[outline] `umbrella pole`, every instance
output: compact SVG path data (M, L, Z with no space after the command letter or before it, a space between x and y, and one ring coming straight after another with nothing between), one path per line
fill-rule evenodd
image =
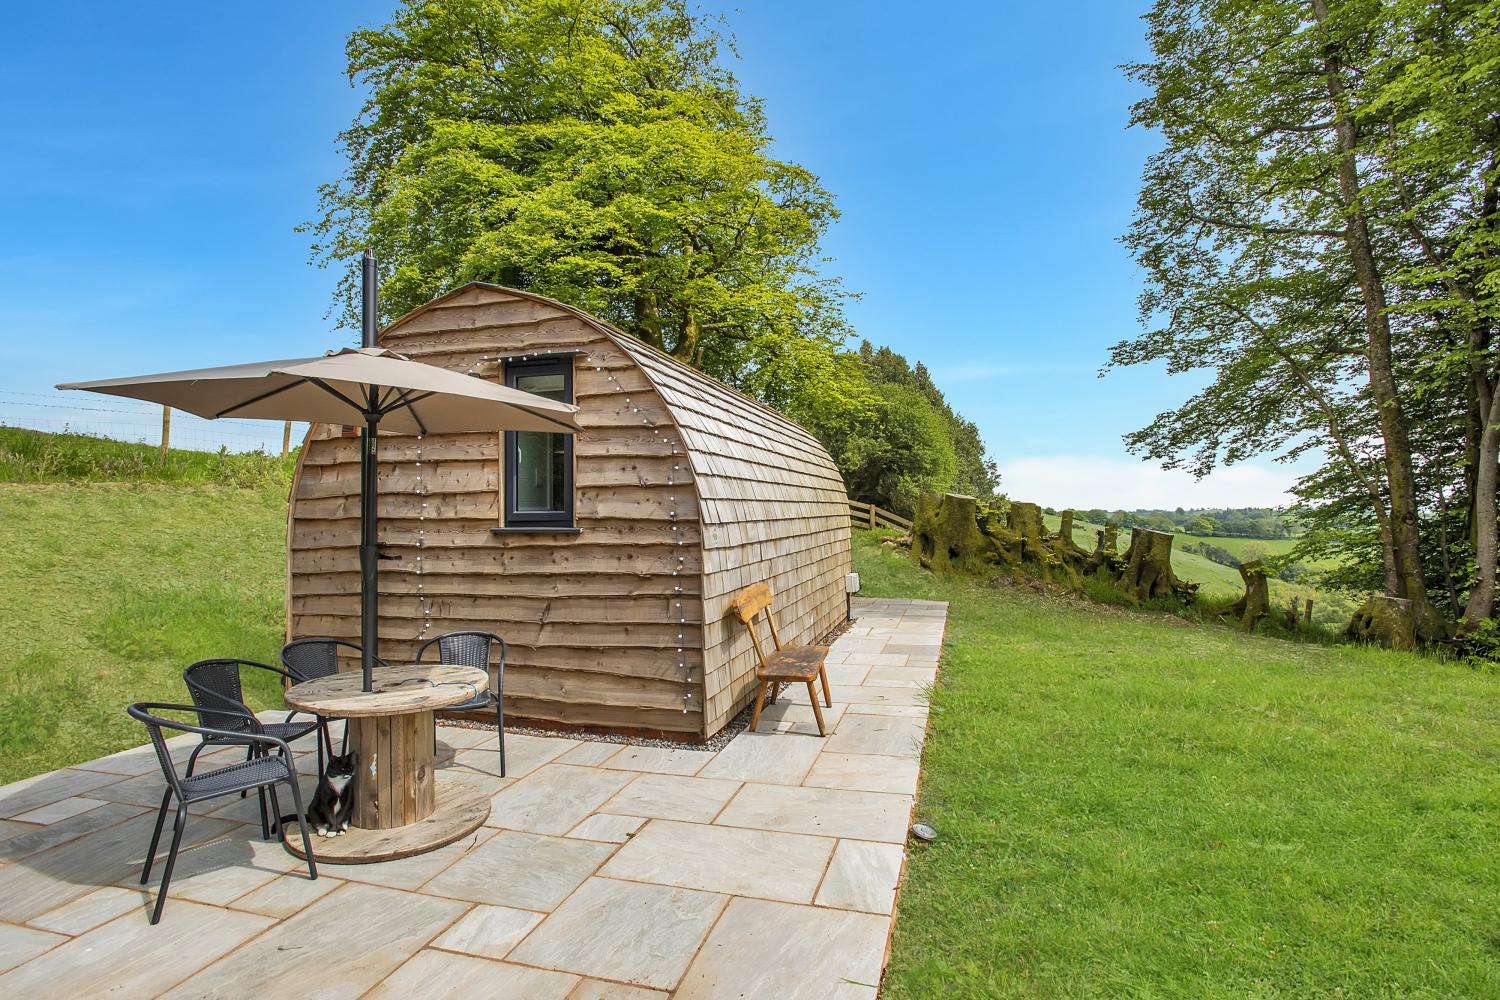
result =
M370 413L367 418L362 438L361 461L361 532L360 559L362 583L361 643L362 653L363 691L372 691L373 669L378 641L378 565L380 556L377 537L378 518L377 447L378 414Z
M361 634L363 689L366 693L372 690L374 664L378 642L378 569L379 555L377 535L378 509L377 459L379 410L377 390L372 385L368 390L366 419L361 450L361 539L360 552L362 595L362 630ZM378 320L377 306L378 284L377 262L373 253L366 249L361 262L362 294L362 347L376 347Z

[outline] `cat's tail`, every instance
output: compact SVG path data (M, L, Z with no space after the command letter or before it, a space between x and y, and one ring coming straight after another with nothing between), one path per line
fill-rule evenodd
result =
M299 818L297 813L291 813L276 817L273 832L280 836L285 829L287 824L296 824ZM309 830L313 829L313 822L309 816L303 816L302 819L307 826Z

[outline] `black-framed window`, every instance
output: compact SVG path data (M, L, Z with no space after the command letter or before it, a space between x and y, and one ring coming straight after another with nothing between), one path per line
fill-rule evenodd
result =
M526 432L505 432L505 502L504 523L506 527L572 527L574 514L573 437L570 433ZM505 364L505 381L508 386L567 403L573 402L573 358L566 356L510 361Z

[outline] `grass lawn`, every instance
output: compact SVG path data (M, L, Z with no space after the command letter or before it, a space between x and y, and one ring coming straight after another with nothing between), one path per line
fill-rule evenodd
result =
M0 617L8 626L0 651L0 784L145 742L145 730L125 714L125 705L135 700L185 701L181 670L194 660L220 654L275 663L282 639L285 489L136 484L0 485ZM275 684L262 682L248 693L256 708L281 704Z
M856 531L856 561L868 594L949 600L949 628L923 765L917 812L941 837L911 852L883 997L889 1000L947 997L1500 997L1500 856L1493 849L1500 804L1500 677L1407 655L1273 640L1014 589L935 579ZM278 490L197 485L0 485L0 615L11 627L0 653L0 782L140 744L145 734L122 711L131 699L182 699L181 668L213 653L273 660L281 637L285 500ZM259 708L277 702L273 685L251 692Z
M1500 997L1500 859L1493 848L1500 805L1500 677L1407 655L1285 642L1048 597L1032 591L936 580L856 531L856 561L867 593L951 601L949 627L923 764L917 816L939 830L938 842L911 850L883 997L889 1000L941 997Z

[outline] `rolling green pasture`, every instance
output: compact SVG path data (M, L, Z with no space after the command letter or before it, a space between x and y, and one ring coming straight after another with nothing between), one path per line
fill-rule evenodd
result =
M125 714L125 705L134 700L184 701L181 670L196 659L226 655L275 663L282 637L285 495L274 490L182 485L84 483L0 486L0 618L9 626L0 648L0 784L145 742L144 729ZM257 709L281 703L274 683L259 683L248 695Z
M911 846L883 996L889 1000L948 998L1483 998L1500 996L1494 913L1500 910L1500 856L1493 848L1500 796L1500 676L1406 654L1283 641L1009 587L935 578L856 531L856 562L867 594L947 600L951 615L923 759L916 817L938 829L937 843Z
M1236 569L1213 561L1198 553L1185 551L1182 547L1184 542L1206 543L1220 547L1241 558L1247 546L1260 545L1272 556L1287 554L1296 543L1294 539L1270 540L1206 536L1178 533L1174 535L1172 562L1173 571L1181 580L1200 584L1199 592L1206 600L1220 602L1244 594L1244 584ZM1343 627L1355 607L1347 597L1326 593L1310 582L1290 583L1274 578L1269 581L1270 595L1273 607L1285 608L1293 601L1313 600L1315 620L1332 627ZM1090 552L1096 546L1096 533L1102 526L1075 519L1073 533L1076 544ZM1058 515L1043 515L1048 530L1058 531L1061 519ZM1128 541L1128 528L1120 531L1121 549Z

